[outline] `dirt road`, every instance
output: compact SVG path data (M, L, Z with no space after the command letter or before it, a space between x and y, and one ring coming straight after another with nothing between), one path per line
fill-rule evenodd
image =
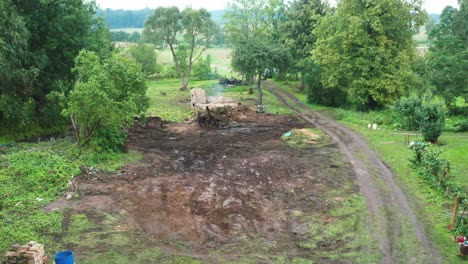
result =
M285 91L271 81L264 81L263 84L266 89L273 94L284 104L305 120L323 130L338 143L339 147L351 164L357 178L360 190L366 200L368 209L371 215L370 224L376 232L376 238L379 242L380 251L383 255L382 262L386 264L397 263L441 263L441 258L437 251L431 245L426 236L422 225L411 208L408 199L395 181L391 171L370 148L364 139L352 130L343 126L338 123L315 112L301 102L291 94ZM401 246L404 244L411 244L408 246Z

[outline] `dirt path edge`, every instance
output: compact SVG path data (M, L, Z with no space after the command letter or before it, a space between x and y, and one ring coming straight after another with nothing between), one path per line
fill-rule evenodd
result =
M404 260L398 251L399 243L405 229L405 220L411 225L413 239L418 245L420 252L414 252L415 256L423 256L431 263L442 263L441 256L428 240L424 231L424 226L420 222L411 208L408 199L395 181L392 172L369 146L365 140L354 131L336 122L313 111L295 97L271 81L263 81L264 88L274 95L285 105L306 121L321 129L337 142L341 150L351 164L356 176L360 191L365 198L370 215L376 230L381 230L377 235L377 239L382 256L381 263L387 264L398 263L415 263L421 261L418 257Z

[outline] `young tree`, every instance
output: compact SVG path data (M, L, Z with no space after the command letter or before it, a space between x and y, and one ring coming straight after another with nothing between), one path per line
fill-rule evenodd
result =
M355 107L363 109L379 107L392 102L402 95L410 88L415 77L411 69L411 63L415 55L414 42L412 38L427 17L421 9L421 1L391 0L370 1L352 0L343 0L338 2L336 14L329 14L324 17L314 31L317 38L317 46L313 52L314 57L323 69L322 82L327 89L334 89L341 90L347 93L348 99Z
M292 59L288 48L283 45L279 39L280 33L279 31L281 23L285 20L285 7L283 1L271 0L267 1L243 0L236 0L231 3L226 14L227 23L226 26L229 41L234 45L231 64L235 70L239 72L249 80L257 79L258 104L262 106L262 101L263 93L261 87L262 74L268 71L272 72L277 71L282 75L292 63Z
M233 51L232 55L232 59L231 63L234 70L252 75L257 77L257 83L256 87L258 95L258 99L257 104L262 106L263 102L263 92L261 88L261 80L262 75L266 69L270 68L271 64L271 59L273 52L272 48L268 42L263 41L260 39L250 39L243 43L239 43Z
M157 67L157 56L152 45L142 44L144 43L140 43L136 46L132 46L129 50L130 55L139 63L141 64L143 73L147 76L151 75L156 73Z
M193 65L200 57L209 46L215 33L215 23L212 21L210 13L204 9L196 10L188 8L180 12L177 7L160 7L146 20L144 34L151 39L157 44L163 43L169 46L181 81L181 90L187 90ZM182 43L180 38L182 34Z
M144 113L148 106L147 89L144 78L139 65L129 59L116 54L101 62L96 53L84 50L76 57L73 71L76 76L76 80L73 89L67 99L67 108L61 113L65 116L69 117L72 123L77 143L81 146L87 146L91 143L102 150L118 150L123 144L125 137L123 129L134 117Z

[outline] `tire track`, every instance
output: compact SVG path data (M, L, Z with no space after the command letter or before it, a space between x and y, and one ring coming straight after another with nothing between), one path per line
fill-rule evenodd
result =
M340 124L313 111L295 97L270 81L264 81L263 85L267 90L278 98L282 103L308 122L326 132L339 146L341 150L351 164L356 176L360 191L365 198L371 219L370 224L374 230L381 231L375 234L382 256L381 263L387 264L400 263L418 263L422 261L426 263L441 263L440 254L428 242L423 226L418 220L415 214L410 207L408 199L394 180L392 172L370 148L365 140L354 131ZM415 249L419 252L400 252L402 240L409 239L414 242L411 249ZM410 225L411 234L405 233Z

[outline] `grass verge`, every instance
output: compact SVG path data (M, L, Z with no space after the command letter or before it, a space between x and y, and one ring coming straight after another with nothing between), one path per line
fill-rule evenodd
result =
M391 111L373 111L365 113L308 104L312 109L321 111L324 115L333 117L340 120L340 122L356 131L364 137L385 163L389 165L403 189L412 200L413 208L421 222L425 224L425 228L430 240L428 243L435 243L444 259L444 263L467 263L458 256L458 245L450 239L450 233L447 228L450 222L453 203L437 191L427 186L409 166L412 154L407 144L406 136L399 134L407 131L394 131L398 128L392 124L395 119ZM444 149L444 157L451 162L451 171L455 181L468 188L468 174L464 173L468 170L468 152L468 133L459 133L445 132L440 138L440 143L438 147ZM284 89L295 94L300 101L307 104L305 93L297 91L295 82L275 82ZM368 129L367 124L379 124L379 130ZM408 138L412 141L422 140L420 136L414 135ZM414 134L419 133L408 131Z

